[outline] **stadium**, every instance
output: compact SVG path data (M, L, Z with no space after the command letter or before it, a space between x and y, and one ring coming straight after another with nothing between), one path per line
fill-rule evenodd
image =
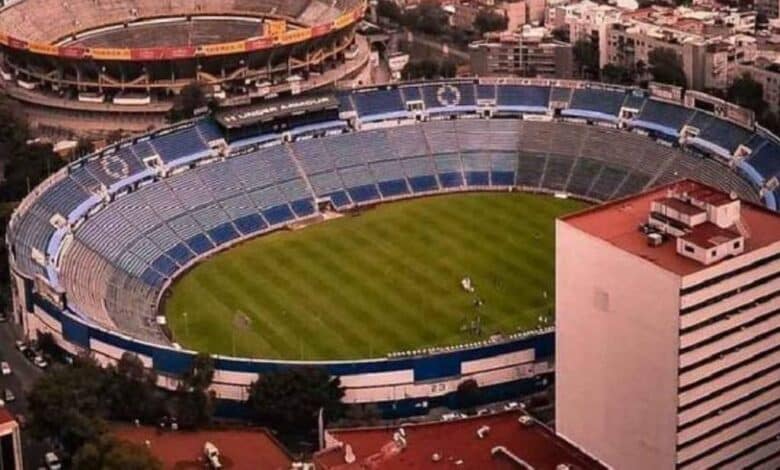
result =
M777 211L780 140L754 123L751 112L704 94L654 86L648 91L585 82L535 79L464 79L434 82L407 83L271 101L252 107L226 111L116 144L68 165L34 190L15 211L7 232L16 318L30 337L49 332L62 348L74 354L89 351L106 364L130 350L158 372L161 386L173 387L198 350L215 354L215 389L220 399L245 400L247 386L262 373L296 364L312 364L340 377L349 403L375 403L388 415L422 414L430 407L450 403L460 382L475 378L489 398L497 400L548 386L554 367L554 334L550 326L553 278L552 224L556 216L587 205L620 198L688 176ZM467 233L460 241L451 232Z
M107 131L119 125L127 130L142 131L164 124L165 114L172 108L174 96L190 83L199 82L221 106L242 105L264 96L289 94L326 86L359 73L368 60L368 44L354 33L366 7L364 0L341 0L330 2L315 0L237 0L233 1L203 0L191 2L159 2L146 0L49 2L41 0L11 2L0 10L0 80L6 93L25 104L27 113L35 122L45 125ZM114 121L107 127L106 117Z

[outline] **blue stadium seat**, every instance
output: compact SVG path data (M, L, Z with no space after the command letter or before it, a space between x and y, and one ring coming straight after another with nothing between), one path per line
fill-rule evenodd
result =
M520 86L510 85L508 86L501 86L497 87L497 104L500 106L540 108L548 109L549 103L550 88L537 86Z
M640 112L637 118L638 120L657 125L676 134L689 119L694 111L675 105L653 100L647 100Z
M380 196L375 185L371 184L372 185L365 185L349 188L347 190L351 198L354 202L359 203L371 201L380 199Z
M257 232L266 228L267 226L265 222L259 214L249 214L251 215L244 216L233 221L234 225L240 230L242 234L247 235Z
M469 171L465 173L466 177L467 185L472 186L488 186L490 183L489 172L485 171Z
M514 186L515 182L515 172L497 171L492 171L490 177L491 181L491 185L496 186Z
M163 277L151 268L147 268L141 276L141 280L147 284L153 287L158 287L162 285L164 281Z
M405 106L401 98L400 90L395 89L388 90L376 90L352 95L358 112L362 116L367 116L389 114L405 111Z
M700 133L698 137L713 143L723 148L732 153L738 148L740 144L744 144L750 139L752 134L747 130L727 121L715 118Z
M405 180L392 180L390 181L383 181L378 183L379 189L383 197L389 197L398 196L404 194L408 194L409 191Z
M151 264L154 269L167 277L169 277L175 273L178 268L177 264L172 260L165 255L161 255Z
M263 211L263 215L268 222L271 226L284 223L294 219L295 216L287 204L282 204Z
M325 197L329 197L332 203L338 208L348 206L352 204L352 202L349 197L345 191L337 191L332 193L325 195Z
M151 143L156 150L162 160L167 163L186 157L191 157L210 150L200 137L196 128L192 127L187 129L156 137L151 140Z
M414 193L422 193L439 189L438 183L434 175L421 176L409 177L409 183Z
M780 175L780 145L770 142L769 142L762 146L748 158L748 162L767 180L771 179L773 176Z
M167 255L174 260L180 265L183 265L195 256L193 254L184 243L180 242L166 252L166 256Z
M463 175L460 173L451 172L449 173L439 173L439 179L443 188L448 188L459 187L464 185Z
M233 227L231 223L227 222L215 227L208 231L209 236L219 245L226 243L230 241L239 237L239 235Z
M622 106L626 96L625 92L597 89L583 88L585 89L575 89L569 107L570 110L580 111L580 115L587 117L598 117L602 115L617 117Z
M187 240L187 244L192 250L194 252L198 254L202 254L214 248L213 244L205 235L201 233L194 236Z
M290 205L294 213L299 217L305 217L313 214L317 211L311 198L310 198L293 201Z

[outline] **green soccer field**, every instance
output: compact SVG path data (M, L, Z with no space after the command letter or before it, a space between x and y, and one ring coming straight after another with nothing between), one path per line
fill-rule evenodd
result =
M390 352L475 341L497 333L510 333L539 326L539 316L551 316L554 297L554 218L584 206L577 201L517 193L476 193L432 197L383 205L355 216L347 216L292 232L282 231L241 244L198 265L174 284L164 307L176 341L185 347L218 354L296 360L352 359L382 356ZM465 275L472 279L475 293L466 292L460 284Z

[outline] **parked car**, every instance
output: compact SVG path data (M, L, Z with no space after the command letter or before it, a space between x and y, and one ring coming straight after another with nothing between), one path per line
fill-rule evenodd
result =
M3 375L10 375L12 372L10 365L7 362L4 361L0 362L0 373Z
M0 323L3 323L8 321L8 315L4 313L3 313L1 314L0 315Z
M4 391L3 396L3 400L4 398L5 402L10 402L15 401L15 396L11 390L7 388Z
M62 465L60 461L58 456L53 452L47 452L44 457L44 461L48 470L62 470Z
M441 416L441 421L452 421L465 418L468 416L463 413L459 412L449 412L451 413L446 413Z
M34 364L38 367L42 369L45 369L48 365L47 361L40 355L36 355L33 361Z
M19 351L23 353L28 349L29 349L27 345L24 341L18 340L16 341L15 342L15 348Z

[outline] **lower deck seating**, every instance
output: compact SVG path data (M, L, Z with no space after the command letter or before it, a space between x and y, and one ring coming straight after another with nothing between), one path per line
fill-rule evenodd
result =
M692 176L758 201L758 193L746 180L717 161L656 144L645 136L573 123L470 119L466 120L424 122L328 138L327 145L318 138L260 149L214 161L165 178L153 180L111 201L79 225L62 257L60 279L74 308L99 324L116 328L151 341L163 340L154 322L156 298L169 280L196 259L243 237L253 236L314 215L329 204L339 209L439 191L519 187L528 189L562 191L598 200L624 196L679 177ZM44 271L29 258L32 248L44 249L54 229L50 222L52 202L45 207L32 206L21 222L11 226L11 233L29 272ZM753 158L760 167L768 157L759 152ZM63 199L64 207L73 207L77 200ZM68 184L82 184L73 179Z

